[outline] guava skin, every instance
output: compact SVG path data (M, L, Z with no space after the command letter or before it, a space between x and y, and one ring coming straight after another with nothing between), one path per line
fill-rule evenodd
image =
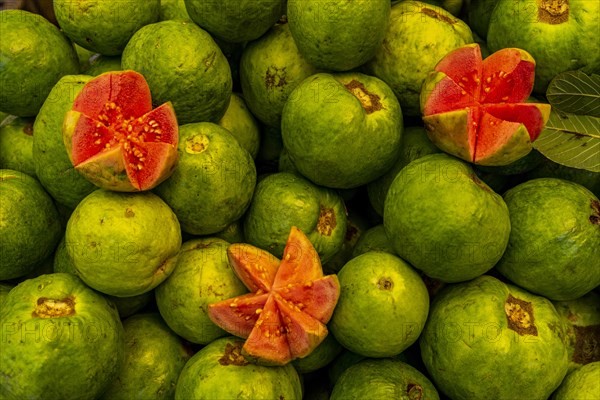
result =
M235 398L248 400L259 399L271 399L302 400L302 391L299 375L291 364L273 367L257 365L248 362L240 353L244 342L238 338L227 336L213 341L195 354L186 364L180 375L175 392L175 400L202 400Z
M156 301L161 315L169 327L180 336L193 343L207 344L220 337L225 336L226 332L214 324L207 315L208 304L247 293L247 289L237 277L229 265L226 251L229 243L221 239L215 238L191 239L182 245L175 270L168 279L155 290Z
M349 189L363 185L379 177L391 167L398 157L403 128L403 120L402 111L392 90L380 79L359 73L340 73L334 74L318 73L306 79L294 89L283 108L281 130L283 142L291 160L300 173L318 185L339 189Z
M358 400L362 399L385 400L393 398L404 399L439 400L439 394L430 380L415 368L399 360L385 358L383 359L369 359L361 361L345 370L336 382L331 393L330 400Z
M384 205L383 224L391 244L399 256L430 277L446 282L458 282L472 279L490 270L502 256L508 243L511 226L508 208L502 198L477 177L470 164L444 153L427 155L413 161L400 171L390 186Z
M328 334L322 342L307 356L302 358L298 358L292 361L292 364L298 373L305 374L324 368L338 356L342 352L343 348L337 341L334 336Z
M516 47L528 51L536 61L534 93L544 94L552 78L562 72L580 69L587 73L598 73L600 69L600 53L597 48L598 24L598 15L600 11L600 3L595 1L581 0L562 0L558 1L544 0L498 0L490 19L487 37L488 46L492 52L507 47Z
M120 55L128 42L135 32L144 26L158 21L160 11L160 0L153 0L118 2L103 1L99 0L91 1L54 0L53 5L56 18L63 32L76 43L82 47L107 56L113 56Z
M218 125L228 130L249 153L254 160L258 153L260 145L260 128L257 121L249 110L243 97L239 94L233 93L231 97L229 105L225 114L218 122Z
M136 32L126 46L122 55L122 68L134 70L144 75L152 94L153 104L157 106L171 100L180 125L206 121L217 122L225 113L229 104L233 83L229 63L219 47L208 33L191 21L181 20L167 20L144 26Z
M202 0L185 0L186 9L191 19L201 27L220 39L228 42L237 43L255 40L264 34L285 12L285 0L263 0L258 2L254 0L222 0L218 2L209 2Z
M324 264L340 250L343 244L347 226L346 210L343 201L335 191L314 184L299 175L283 172L267 176L257 184L252 201L244 217L244 235L247 242L271 253L281 259L292 226L296 226L309 237Z
M386 0L370 0L325 2L318 0L287 0L287 16L291 32L300 52L313 65L320 69L336 71L347 71L355 68L367 62L374 54L383 41L389 21L391 3Z
M300 53L290 32L289 25L285 20L276 24L262 37L247 44L242 54L239 65L240 71L240 84L248 107L259 120L270 127L279 129L281 124L281 116L284 105L293 89L305 79L317 72L316 68L305 59Z
M339 343L351 351L369 357L391 357L399 354L417 340L425 324L429 308L429 298L426 287L417 272L407 263L395 255L383 252L371 251L353 258L337 273L340 284L340 296L328 327Z
M161 6L159 19L162 21L166 20L175 19L190 19L189 15L186 8L185 0L160 0L160 6Z
M0 365L0 397L7 400L28 399L97 399L118 374L122 364L124 347L123 328L116 309L113 304L87 286L78 278L72 274L56 273L41 276L23 282L11 290L0 312L3 338L2 347L2 361Z
M33 156L33 119L15 117L10 121L6 121L0 125L0 169L10 169L19 171L36 178Z
M597 266L600 259L600 202L594 194L581 185L569 181L553 178L539 178L524 182L507 191L503 196L509 210L512 228L507 249L496 267L501 274L523 288L553 300L571 300L581 297L600 284L600 270Z
M0 110L9 114L24 117L35 117L52 88L62 76L79 73L79 63L75 50L69 41L57 27L41 16L27 11L17 10L2 10L0 16L0 30L2 34L0 45L1 58L0 63ZM43 58L39 56L40 52L44 54Z
M150 192L128 193L111 192L100 189L90 194L79 203L69 219L65 234L65 243L68 254L79 276L89 286L103 293L120 297L129 297L143 294L153 289L165 280L172 272L175 267L182 239L179 222L170 208L156 195Z
M243 216L251 201L256 182L256 168L251 156L228 130L213 123L204 122L183 125L179 127L178 164L170 178L158 186L154 190L172 209L177 216L184 231L194 235L210 235L221 231L229 225Z
M58 212L51 198L36 179L19 171L0 169L0 193L2 200L0 204L0 214L1 218L0 231L0 280L4 280L22 277L33 272L43 264L53 253L61 237L62 229Z
M134 315L128 318L123 322L125 346L123 364L119 376L102 395L102 399L110 400L153 399L173 399L178 377L185 364L191 356L191 352L187 347L182 339L169 329L158 313L144 313Z
M103 73L113 71L122 71L121 62L121 56L106 56L99 54L91 56L85 70L85 74L92 76L97 76Z
M93 77L85 75L67 75L60 79L51 91L36 117L33 128L35 134L33 138L33 159L37 177L40 182L55 201L73 210L81 200L98 188L86 179L73 167L66 150L62 136L62 126L65 113L71 109L75 98L84 86Z
M600 361L584 365L579 369L568 374L563 381L558 389L554 393L551 400L567 400L590 399L596 398L600 392Z
M382 44L378 49L374 57L365 64L363 68L367 74L375 76L387 83L397 96L405 116L420 116L420 109L419 100L422 84L427 75L446 54L457 48L473 42L472 32L466 23L441 8L421 2L412 0L394 3L391 10L390 21L387 32Z
M484 40L486 39L491 16L494 9L499 0L472 0L468 3L467 10L467 20L468 24L473 31L475 33Z
M566 348L564 327L556 310L549 300L529 293L516 286L506 284L487 274L470 281L444 287L433 299L428 320L419 342L423 361L436 387L452 399L489 399L510 400L519 398L538 399L547 399L560 384L568 370L568 353ZM498 371L518 371L518 373L499 374Z
M353 250L352 256L356 257L361 254L371 251L380 251L395 254L395 251L390 242L385 231L383 224L379 224L372 227L363 233L356 244Z
M565 166L554 162L548 159L544 159L539 166L526 174L524 178L525 180L529 180L537 178L558 178L574 182L586 187L586 188L594 193L600 199L600 172L596 172L575 168Z

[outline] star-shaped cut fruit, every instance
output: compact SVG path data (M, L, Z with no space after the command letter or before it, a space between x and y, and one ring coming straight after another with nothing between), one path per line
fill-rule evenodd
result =
M208 314L213 322L229 333L247 339L242 349L244 355L260 364L275 365L282 365L294 359L307 356L322 342L328 333L326 324L331 317L338 300L340 291L339 281L336 275L324 275L318 254L307 236L299 228L293 227L290 232L281 261L266 251L248 244L233 244L228 247L228 255L230 264L242 282L247 286L250 293L208 305Z
M174 110L169 101L153 110L149 86L142 75L134 71L127 70L104 73L91 80L84 86L75 99L71 110L66 113L63 123L63 138L67 152L76 170L97 186L110 190L132 192L152 189L171 175L177 163L178 125Z

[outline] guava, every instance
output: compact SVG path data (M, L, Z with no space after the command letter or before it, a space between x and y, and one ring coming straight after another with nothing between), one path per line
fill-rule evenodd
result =
M347 229L347 219L344 203L336 192L330 189L318 186L298 175L285 172L279 172L267 176L257 184L249 207L244 216L244 236L248 243L268 251L278 257L282 257L291 226L295 226L308 235L318 252L322 263L326 263L342 247Z
M291 93L283 108L281 130L284 146L298 171L316 184L339 189L346 189L361 186L379 177L391 167L398 157L403 128L403 116L398 102L391 89L381 79L354 72L332 74L318 73L302 81Z
M217 121L226 113L232 91L232 80L231 71L227 60L219 47L208 33L191 21L181 20L167 20L144 26L135 33L123 51L121 62L123 69L130 69L141 73L145 78L150 88L154 106L168 102L172 102L180 125L196 122Z
M324 368L340 354L343 348L337 341L333 335L327 335L323 341L307 356L303 358L299 358L292 361L292 364L297 371L302 374L307 374Z
M300 53L313 65L320 69L336 71L347 71L355 68L363 64L373 57L378 48L383 42L390 16L390 2L386 0L370 0L325 2L318 0L287 0L287 15L292 35Z
M82 47L104 55L113 56L120 55L135 32L144 26L158 21L160 10L160 0L128 1L115 1L90 0L82 2L69 0L54 0L53 5L56 18L61 29L69 38Z
M37 114L53 87L64 75L75 74L79 73L79 64L76 52L70 42L57 27L41 16L27 11L17 10L1 10L0 15L0 30L2 34L0 47L0 111L23 117L33 117Z
M392 167L379 178L367 184L367 189L370 202L374 209L379 215L383 215L384 204L388 189L398 172L407 165L409 162L428 154L439 153L439 148L433 144L427 136L426 130L421 126L412 126L410 127L405 127L401 140L400 147L400 155Z
M22 277L36 270L52 255L61 237L62 229L58 213L52 199L46 192L36 179L22 172L6 169L0 169L0 193L2 200L0 204L0 280L4 280Z
M494 9L499 0L470 0L467 4L467 18L466 20L472 31L484 40L486 39L491 16Z
M4 123L0 126L0 169L10 169L19 171L36 178L33 156L33 120L28 118L23 118L15 117L12 121Z
M227 250L229 243L221 239L209 237L200 239L192 239L187 241L182 245L176 267L172 275L155 290L156 301L161 315L169 327L180 336L193 343L206 344L227 334L221 329L212 322L208 314L208 307L210 303L246 293L247 289L237 277L230 267L227 256Z
M77 276L62 273L44 275L22 282L10 291L0 311L0 319L2 323L2 349L0 367L0 396L4 399L97 399L112 381L117 377L123 361L124 346L123 327L113 304L87 286Z
M600 198L600 172L595 172L587 170L570 167L554 162L548 159L544 159L538 167L532 170L525 175L525 179L529 180L537 178L557 178L571 181L579 184L585 187Z
M586 365L575 371L573 371L567 375L557 390L552 394L552 400L564 400L593 399L597 398L600 393L600 360Z
M435 387L429 379L415 368L404 362L388 358L383 359L363 360L345 370L336 382L331 393L330 400L359 400L368 398L374 400L385 400L393 398L402 399L439 400L439 396Z
M85 75L67 75L60 79L51 91L36 117L33 128L35 133L33 140L33 158L37 177L40 182L56 202L72 209L86 196L98 188L81 175L73 166L66 151L62 136L62 127L65 113L72 108L75 97L92 77Z
M77 55L79 62L80 69L79 70L80 73L84 73L89 63L90 58L98 53L95 52L84 48L75 43L72 43L73 46Z
M364 65L364 69L367 74L373 75L386 82L396 95L405 116L419 116L419 96L422 84L427 75L448 52L474 41L470 28L465 23L442 8L417 1L398 1L392 5L389 25L383 43L377 50L374 57Z
M224 240L230 243L240 243L245 242L244 234L243 229L243 221L240 219L235 221L230 224L224 229L214 234L213 236Z
M16 285L10 283L0 282L0 312L2 311L3 305L8 294Z
M366 218L355 209L346 207L347 221L346 233L341 247L323 266L324 270L329 273L336 273L352 258L352 254L355 246L362 235L370 226L370 225Z
M600 270L597 265L600 258L600 202L594 194L581 185L569 181L553 178L539 178L524 182L507 191L503 196L510 214L511 230L507 249L496 267L499 272L514 283L528 290L553 300L571 300L583 296L600 284Z
M153 291L149 291L136 296L126 297L118 297L104 294L104 296L112 302L116 307L120 317L123 319L128 317L134 314L149 304L154 297ZM56 248L52 262L52 272L57 273L69 273L78 276L79 275L70 257L69 257L64 235Z
M421 91L421 110L429 138L442 150L464 160L482 165L500 166L509 164L527 155L532 149L532 145L543 129L549 117L551 105L543 103L533 103L527 101L533 87L535 62L529 53L519 48L504 48L482 60L479 44L470 44L454 50L444 57L427 76Z
M134 71L129 70L104 73L86 83L75 99L72 109L66 113L63 123L63 138L67 152L75 168L88 180L103 189L128 192L148 190L153 188L170 176L177 163L178 126L172 105L168 102L152 110L150 90L142 75Z
M68 221L65 234L65 244L68 254L79 276L87 285L103 293L119 297L136 296L154 289L170 275L175 267L181 242L180 225L174 213L160 198L151 192L131 193L113 192L100 189L91 193L78 204Z
M443 153L427 155L411 162L399 172L390 187L384 204L383 223L387 236L398 255L428 276L446 282L458 282L472 279L490 270L502 256L508 244L511 227L508 208L502 197L493 191L489 186L479 179L469 164Z
M236 138L243 148L249 152L253 159L257 156L260 144L260 128L255 118L249 110L243 97L239 94L233 93L231 97L229 105L223 117L218 121L218 125L226 129Z
M170 206L177 216L184 231L194 235L208 235L221 231L241 217L249 206L256 183L256 172L255 165L251 156L229 131L213 123L204 122L183 125L179 127L178 165L170 178L153 190Z
M260 38L249 43L244 49L239 63L241 87L248 107L259 120L270 127L279 129L281 124L281 116L284 105L293 89L297 86L306 78L317 72L316 68L306 60L298 50L296 43L291 35L287 19L282 19Z
M190 19L189 15L186 8L185 0L160 0L160 6L161 6L159 19L162 21L172 19Z
M259 172L270 173L278 171L278 165L280 156L283 148L283 144L279 128L264 126L261 132L260 148L256 159L257 169Z
M600 294L592 291L582 297L568 301L552 302L565 324L567 333L567 346L570 361L569 370L571 371L589 363L600 361Z
M389 239L388 238L383 224L378 224L365 231L356 244L353 250L352 256L355 257L369 251L380 251L395 254L395 251Z
M256 39L263 35L285 12L285 0L263 0L259 2L252 0L222 0L218 2L209 2L202 0L185 0L185 5L190 18L201 27L219 39L229 42L244 42Z
M546 158L537 150L533 149L528 154L517 160L502 166L486 166L480 165L475 168L485 174L492 175L511 176L524 174L534 170L543 163Z
M213 341L201 349L187 362L178 379L175 395L175 400L204 400L236 398L242 400L269 399L302 400L302 395L299 375L291 364L283 366L263 366L254 364L245 359L242 353L243 340L233 337L224 337Z
M121 63L121 56L106 56L99 54L95 54L89 59L84 72L88 75L93 76L97 76L105 72L118 71L122 70Z
M324 275L318 254L307 236L296 227L292 226L281 261L266 251L248 244L234 244L228 247L227 253L231 266L240 280L244 283L251 293L209 304L208 313L211 320L230 334L246 339L241 350L244 357L256 363L266 365L284 365L295 359L307 357L321 344L328 334L327 323L330 319L340 294L340 287L336 275Z
M598 15L600 11L600 2L584 0L499 0L490 17L487 40L491 52L508 47L518 47L530 53L536 61L534 93L544 94L551 79L561 72L576 70L581 70L587 73L597 73L600 69L600 53L595 45L597 41Z
M426 287L416 271L407 263L398 257L389 253L370 251L354 258L344 265L338 273L341 294L338 303L328 326L334 336L347 350L369 357L389 357L398 355L417 340L425 324L429 307L429 299Z
M102 399L113 400L124 399L122 400L141 399L149 400L156 399L173 399L178 378L187 361L191 358L191 351L182 339L178 336L167 326L158 313L144 313L134 315L123 321L125 347L123 364L119 375L102 395Z
M568 357L564 327L559 315L550 301L487 275L483 275L470 281L447 286L440 291L432 301L429 317L419 341L423 361L437 389L453 399L488 399L511 400L519 398L538 399L547 399L560 384L568 370Z

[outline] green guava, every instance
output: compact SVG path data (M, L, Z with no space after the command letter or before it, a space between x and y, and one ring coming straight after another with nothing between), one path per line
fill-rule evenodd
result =
M546 158L537 150L533 149L528 154L521 158L506 165L500 166L488 166L480 165L476 166L477 169L489 174L496 174L504 176L508 176L524 174L537 168Z
M186 9L191 19L202 28L221 40L234 43L255 40L264 34L285 12L285 0L263 0L258 2L254 0L223 0L215 2L200 0L185 0Z
M568 370L568 353L565 345L566 335L561 319L551 302L543 297L537 296L487 275L483 275L470 281L447 286L440 291L432 301L428 322L420 338L420 344L422 359L436 387L451 398L456 400L480 398L510 400L519 398L546 399L559 385Z
M280 129L266 126L263 129L261 133L260 146L256 160L258 173L267 172L269 173L278 171L278 165L283 146Z
M189 400L236 399L245 400L268 399L302 400L302 393L299 375L291 364L283 366L262 366L251 363L240 353L244 343L242 339L229 336L212 341L195 354L186 364L180 375L175 392L175 400Z
M494 9L499 0L470 0L467 4L467 22L473 32L477 34L481 38L485 40L486 38L491 16Z
M149 400L170 399L174 397L177 381L182 369L191 356L191 352L182 339L178 336L167 326L158 313L145 313L131 316L123 322L125 344L123 365L120 373L100 398L108 400L122 400L140 399Z
M402 111L392 90L380 79L359 73L340 73L336 74L318 73L304 80L291 93L283 108L281 130L284 145L295 167L306 177L316 184L339 189L346 189L361 186L379 177L391 167L398 157L403 128L403 120Z
M191 21L181 20L167 20L145 26L137 31L128 43L122 54L122 68L135 70L144 76L150 88L153 102L155 106L171 101L175 110L179 124L208 121L216 122L224 115L227 109L232 91L232 77L229 64L219 47L208 33Z
M14 117L10 122L3 123L0 127L0 169L10 169L19 171L36 178L33 156L33 119Z
M368 195L372 206L379 215L383 215L384 204L388 189L398 172L412 161L425 155L442 152L442 151L429 140L426 130L421 126L415 126L411 127L405 127L400 144L400 154L397 160L392 167L379 178L367 184Z
M567 375L557 390L553 393L552 400L573 400L588 399L592 400L597 398L600 393L600 362L595 362L586 365L577 370L572 372Z
M10 283L0 282L0 312L2 311L3 305L8 294L16 285Z
M571 300L583 296L600 284L600 269L597 264L600 259L600 202L594 194L581 185L569 181L553 178L539 178L524 182L507 191L503 196L510 214L511 230L507 249L495 268L511 281L525 289L553 300Z
M33 158L37 177L40 182L55 201L72 209L86 196L98 188L77 172L73 166L66 151L62 136L62 127L65 113L72 108L75 97L92 77L85 75L67 75L60 79L51 91L36 117L33 128L35 134L33 138Z
M65 75L79 73L79 63L75 50L69 41L58 28L41 16L27 11L17 10L1 10L0 15L0 31L3 37L0 46L0 110L9 114L24 117L32 117L36 115L55 84Z
M53 5L56 18L61 29L69 38L82 47L104 55L113 56L120 55L135 32L144 26L158 21L160 10L160 0L128 1L113 1L91 0L84 1L60 0L54 0Z
M117 297L104 294L116 307L120 317L125 318L134 314L149 304L153 297L153 290L136 296L126 297ZM57 273L68 273L79 276L77 271L73 263L69 257L64 237L63 236L56 249L52 262L52 272Z
M362 214L357 213L355 209L346 207L347 221L347 225L346 232L344 236L344 240L341 247L323 266L324 271L329 274L336 273L351 259L354 248L356 244L362 235L370 226L366 218Z
M244 234L243 229L243 223L242 219L240 219L235 221L230 224L224 229L212 235L213 236L224 240L230 243L241 243L245 242Z
M2 361L0 365L0 397L4 399L97 399L118 374L123 360L123 328L114 305L84 284L80 279L71 274L55 273L40 276L23 282L10 291L0 311L0 320L2 324Z
M600 361L600 294L592 291L581 297L570 301L552 302L565 324L567 333L567 347L569 354L569 370L571 371L589 363Z
M397 96L405 116L420 116L419 98L422 84L427 75L446 54L457 48L473 42L471 30L463 21L455 17L444 9L418 1L409 0L394 3L391 10L389 27L383 42L372 59L364 65L365 72L375 76L386 82Z
M296 226L307 235L317 251L324 265L335 253L341 249L347 229L347 221L344 203L336 192L330 189L320 187L297 175L285 172L268 175L257 184L251 203L244 217L244 235L248 243L263 249L281 259L292 226Z
M374 400L401 399L439 400L438 392L430 380L415 368L404 362L388 358L372 359L363 360L345 370L336 382L331 393L330 400L353 400L370 399Z
M173 19L190 19L189 15L186 8L185 0L160 0L160 7L161 5L159 20L161 21Z
M209 235L223 230L230 224L242 217L250 203L256 182L256 169L251 155L241 145L229 131L213 123L204 122L182 125L179 129L179 143L178 147L179 159L178 165L171 177L153 190L170 206L177 216L184 231L194 235Z
M529 172L525 176L525 180L529 180L537 178L548 178L546 177L557 178L567 180L577 183L585 187L589 190L593 192L596 196L600 198L600 172L595 172L587 170L569 167L559 164L548 159L544 159L538 167Z
M75 43L72 43L73 46L77 55L79 62L80 69L79 70L80 73L84 73L86 68L87 68L89 60L92 56L96 55L97 53L90 50L84 48Z
M444 153L427 155L411 162L399 172L390 187L384 204L383 223L390 242L398 255L428 276L446 282L458 282L472 279L490 270L502 256L508 244L511 227L508 208L502 198L477 177L470 164Z
M380 251L395 254L395 251L390 242L385 231L383 224L379 224L370 228L361 235L353 250L352 256L355 257L369 251Z
M408 264L398 257L388 253L371 251L351 259L338 273L341 291L339 299L328 327L339 343L351 351L369 357L389 357L398 355L417 340L425 324L429 308L429 298L426 287L416 271Z
M365 63L373 56L384 39L390 15L391 2L387 0L372 0L325 2L318 0L287 0L287 15L291 32L300 52L312 64L320 69L336 71L347 71L355 68Z
M325 367L337 357L342 352L343 348L332 335L327 335L323 341L306 357L296 359L292 361L292 364L298 373L305 374L313 372Z
M97 76L103 73L111 71L118 71L122 70L121 63L121 56L107 56L99 54L94 54L89 60L85 70L84 69L85 74L92 76Z
M193 343L207 344L219 337L226 336L226 332L213 323L207 313L208 304L246 293L247 289L239 279L231 268L226 253L229 243L221 239L215 238L191 239L182 245L175 270L167 280L155 290L156 301L161 315L169 327L180 336Z
M280 128L282 110L287 99L294 88L304 79L317 72L316 68L305 59L300 53L292 36L286 19L282 19L260 38L251 42L245 47L240 60L240 81L242 90L249 109L263 123L274 128Z
M19 278L35 271L52 255L61 237L62 229L58 213L51 198L36 179L22 172L6 169L0 169L0 196L2 200L0 204L0 280Z
M260 145L260 128L255 118L249 110L243 97L237 93L233 93L231 97L229 105L223 117L218 121L218 125L226 129L236 138L243 148L249 152L253 159L257 156Z
M566 71L581 70L587 73L597 73L600 69L600 53L596 45L598 33L598 16L600 12L600 2L585 0L498 0L490 19L487 37L488 46L492 52L509 46L523 49L530 53L536 61L534 92L544 95L550 81L558 74Z
M103 293L119 297L136 296L154 289L170 275L175 267L182 239L179 222L169 207L156 195L150 192L128 193L106 191L101 189L91 193L80 202L73 212L67 224L65 235L65 246L79 277L92 288Z

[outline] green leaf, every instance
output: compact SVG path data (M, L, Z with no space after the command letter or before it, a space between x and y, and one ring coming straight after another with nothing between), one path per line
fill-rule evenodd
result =
M570 167L589 170L595 172L600 172L600 118L594 116L569 114L553 109L545 128L532 146L554 162Z
M552 107L566 113L591 116L600 117L600 75L588 75L581 71L567 71L556 76L550 83L546 93L547 98Z

